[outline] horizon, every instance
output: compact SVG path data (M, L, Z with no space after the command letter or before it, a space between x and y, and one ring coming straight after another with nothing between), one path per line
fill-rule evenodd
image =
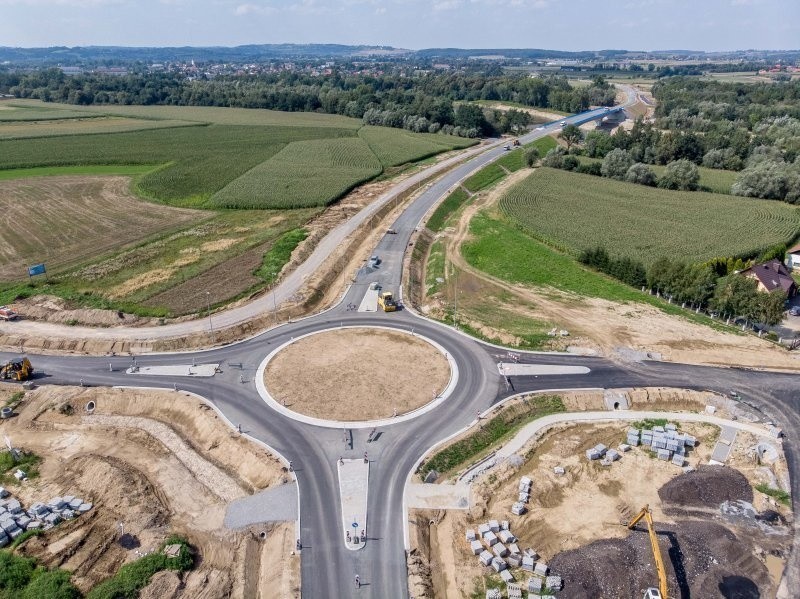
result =
M3 46L11 48L82 47L109 46L137 48L188 47L231 47L266 44L310 44L322 37L333 38L327 43L358 46L387 46L403 49L454 48L479 49L543 48L575 53L589 48L650 47L642 52L691 48L697 52L728 52L755 48L777 51L796 50L800 32L800 4L792 0L707 0L701 4L684 0L626 0L616 3L600 3L589 0L433 0L293 0L153 0L136 3L131 0L0 0L6 25Z

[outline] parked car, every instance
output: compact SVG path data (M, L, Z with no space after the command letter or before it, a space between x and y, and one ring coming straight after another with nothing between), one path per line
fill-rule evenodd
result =
M800 306L795 306L791 308L790 307L789 314L793 316L800 316Z

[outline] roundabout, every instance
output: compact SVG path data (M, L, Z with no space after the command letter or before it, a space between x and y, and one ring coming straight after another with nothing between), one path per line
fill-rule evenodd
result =
M403 422L433 409L448 397L458 382L458 368L452 356L440 345L431 339L407 330L376 326L341 327L319 330L291 340L272 351L259 366L255 379L258 392L270 407L293 419L318 426L360 428Z

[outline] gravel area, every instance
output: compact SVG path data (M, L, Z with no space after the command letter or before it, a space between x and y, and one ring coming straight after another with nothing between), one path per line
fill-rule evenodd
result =
M298 508L297 485L293 483L288 483L277 487L268 489L248 497L241 498L229 504L225 516L224 523L227 528L234 529L265 522L282 521L292 521L298 518Z
M161 422L144 418L124 416L115 416L94 414L83 418L83 422L88 425L99 425L107 427L128 428L135 428L146 432L163 444L196 478L200 482L223 501L232 501L246 494L236 481L218 467L199 455L178 435L170 428Z

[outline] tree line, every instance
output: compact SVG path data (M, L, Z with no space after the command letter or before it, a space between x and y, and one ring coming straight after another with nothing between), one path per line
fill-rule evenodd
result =
M582 251L579 257L580 262L636 288L648 289L653 293L697 311L703 310L718 314L722 319L744 319L746 323L761 323L768 326L779 324L783 318L786 296L780 289L769 293L758 291L756 280L743 276L738 272L755 262L745 262L741 259L717 259L701 264L693 264L664 257L657 259L648 269L639 261L628 258L613 258L602 246ZM786 250L786 246L778 246L765 252L759 258L759 262L774 258L783 259Z
M658 101L655 120L649 123L639 118L629 132L620 127L612 134L597 129L585 135L579 128L566 126L560 135L567 144L567 152L556 149L545 162L548 166L607 176L645 185L657 185L672 189L699 189L696 166L739 171L730 193L737 195L796 203L800 202L800 81L779 82L768 84L732 84L679 77L654 84L653 93ZM603 166L582 165L565 154L604 159ZM658 179L648 165L670 165L662 179Z
M418 130L439 131L448 126L460 134L483 135L510 132L528 125L524 111L514 110L510 122L495 111L462 107L467 103L481 100L513 103L568 112L579 112L595 105L613 105L615 89L599 76L588 86L572 87L564 76L532 77L520 74L509 75L489 69L485 73L467 72L450 73L406 71L396 66L383 75L343 74L334 69L331 74L317 75L294 72L285 72L189 79L174 73L132 73L121 77L90 73L67 76L57 69L23 72L0 73L0 93L8 93L18 97L81 105L93 104L219 106L271 109L285 111L313 111L366 119L370 122Z

